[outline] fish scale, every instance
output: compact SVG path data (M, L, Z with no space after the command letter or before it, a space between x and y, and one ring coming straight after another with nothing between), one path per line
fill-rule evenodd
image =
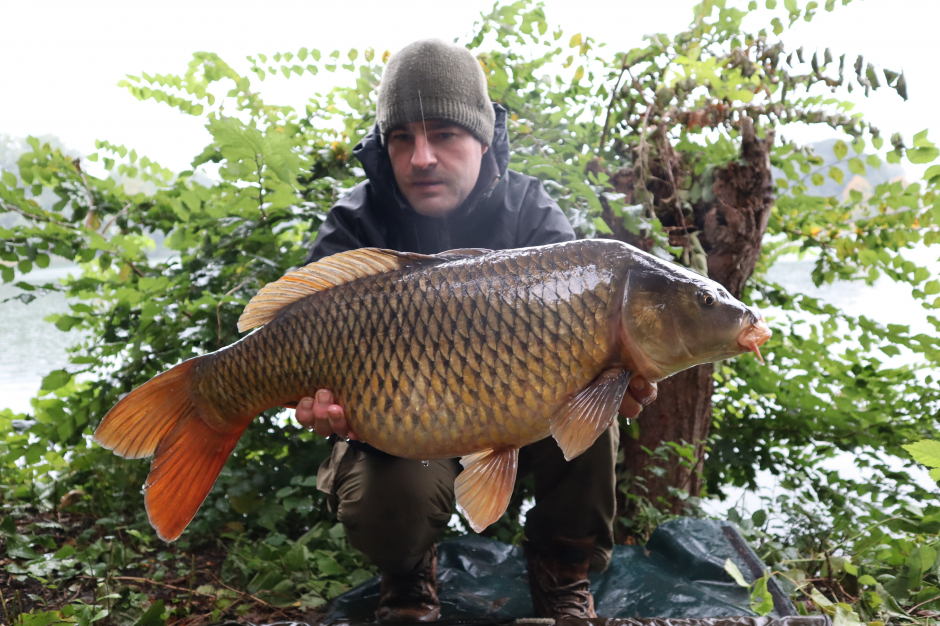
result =
M611 289L597 289L605 283L597 279L594 290L580 289L584 274L571 268L600 260L568 249L561 257L539 263L507 253L501 262L462 260L435 267L417 267L366 277L307 297L284 309L266 328L200 365L196 373L197 390L221 412L255 410L308 395L323 387L331 390L346 409L347 420L360 438L397 456L425 459L459 456L474 448L531 443L549 434L546 411L595 377L608 361L615 342L609 331ZM240 364L249 364L236 386L230 383ZM534 359L540 359L537 367L527 366ZM599 272L610 278L614 271Z

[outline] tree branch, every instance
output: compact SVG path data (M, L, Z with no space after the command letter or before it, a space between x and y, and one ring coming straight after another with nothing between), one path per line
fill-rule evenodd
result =
M59 225L68 228L76 228L73 224L66 223L46 216L30 213L4 201L0 200L0 203L5 210L18 213L28 218L35 219Z

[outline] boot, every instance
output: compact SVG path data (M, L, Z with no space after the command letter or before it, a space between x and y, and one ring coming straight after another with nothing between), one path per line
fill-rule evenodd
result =
M532 599L537 617L558 619L566 617L587 618L597 617L594 608L593 598L590 592L588 574L595 538L569 538L557 537L552 540L551 548L544 551L538 550L527 542L523 544L528 564L529 581Z
M435 544L410 573L402 575L390 575L383 572L381 583L381 592L377 614L377 621L385 623L403 623L436 621L440 616L440 604L437 596L436 559L436 546Z

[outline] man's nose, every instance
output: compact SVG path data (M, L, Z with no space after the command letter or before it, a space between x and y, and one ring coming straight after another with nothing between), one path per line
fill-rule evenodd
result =
M428 141L426 135L422 132L415 135L415 148L412 160L412 165L417 168L421 169L425 169L436 164L437 160L432 147Z

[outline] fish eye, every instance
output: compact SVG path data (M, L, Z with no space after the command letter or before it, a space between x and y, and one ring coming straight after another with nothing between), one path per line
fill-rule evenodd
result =
M710 293L703 294L702 302L707 306L712 306L715 304L716 300L715 296Z

